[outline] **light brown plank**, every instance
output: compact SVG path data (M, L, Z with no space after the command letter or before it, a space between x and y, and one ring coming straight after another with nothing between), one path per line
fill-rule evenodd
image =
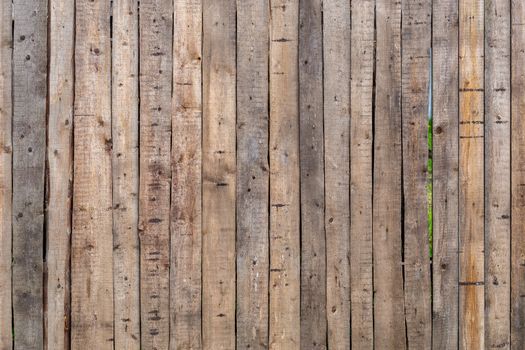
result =
M201 136L202 108L201 85L202 77L201 70L202 4L201 0L178 0L174 2L173 81L172 148L172 191L171 214L171 259L170 282L170 349L182 350L201 349L201 185L201 163L202 155Z
M268 305L269 249L268 231L269 227L269 210L268 121L268 88L269 2L256 0L238 0L237 6L237 180L237 349L257 349L262 350L268 348Z
M48 172L47 185L47 208L46 225L47 235L46 252L47 269L46 304L45 345L48 349L69 349L70 333L70 257L72 186L73 151L72 147L74 90L74 3L51 0L49 4L49 77L47 159Z
M429 245L428 234L428 201L426 188L427 178L428 144L427 136L428 128L428 100L430 70L431 22L431 0L407 0L402 2L402 103L403 181L404 217L404 268L405 312L408 348L413 349L431 349L431 293Z
M433 1L433 87L433 231L433 317L432 330L433 349L438 350L458 349L458 186L458 92L453 87L458 86L458 0Z
M402 187L401 107L401 3L388 0L377 0L376 5L376 38L377 42L376 53L375 130L374 141L373 230L374 291L374 340L375 348L401 350L406 348L405 339L404 297L403 288L401 207L402 203L401 192Z
M357 0L352 2L351 61L351 121L350 125L351 179L350 205L351 221L350 231L351 299L351 335L352 349L373 350L373 292L372 227L373 150L373 93L374 53L374 32L375 2L371 0ZM340 146L334 142L334 152L340 152ZM339 75L335 71L334 79L339 80ZM337 39L336 43L341 42L347 39ZM335 124L335 130L342 129ZM338 54L334 59L339 60ZM343 15L347 11L340 11ZM335 163L341 164L342 160Z
M112 126L113 148L112 158L113 174L113 247L114 255L113 266L114 288L114 341L116 349L140 349L140 304L139 265L138 210L139 175L138 142L139 107L138 102L138 0L122 0L113 2L113 35L112 58Z
M288 350L299 349L300 345L300 234L299 133L298 86L298 32L299 2L295 0L275 0L270 3L270 127L270 263L270 273L269 348L273 350L284 349Z
M12 297L11 293L12 285L11 265L12 261L12 165L12 47L12 2L4 1L0 6L0 114L0 242L3 242L0 246L0 349L7 350L12 349Z
M78 0L76 4L74 140L73 229L72 233L71 294L72 323L71 334L71 349L113 349L113 307L112 238L111 127L111 48L110 36L109 2L94 2L87 0Z
M349 259L350 247L350 89L350 2L342 0L328 0L323 3L323 46L324 80L324 123L325 199L326 203L324 224L326 229L326 279L327 308L326 312L328 328L327 339L329 349L348 349L350 345L350 263Z
M511 64L510 59L510 0L487 0L485 4L485 99L485 185L485 276L485 343L488 348L510 349L510 253L511 177L511 167L510 146L511 142L510 79Z
M43 254L44 234L44 184L46 137L47 57L47 1L39 0L30 2L22 1L14 1L14 24L13 61L13 203L12 211L13 221L12 251L13 255L12 286L14 329L16 336L14 343L15 349L43 349L43 313L44 301L43 296L44 274Z
M236 149L236 17L236 0L206 0L203 4L203 142L203 249L203 295L202 302L203 349L233 349L235 345L235 283L235 237Z

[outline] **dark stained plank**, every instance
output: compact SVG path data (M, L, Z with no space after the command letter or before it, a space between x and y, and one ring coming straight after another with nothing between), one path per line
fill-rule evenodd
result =
M35 1L14 1L14 18L13 67L13 130L13 201L12 212L13 218L12 237L13 269L12 287L14 327L15 338L14 343L15 349L43 349L43 302L44 266L43 262L44 226L44 186L46 135L47 59L47 0Z
M238 0L237 5L237 178L237 320L236 336L238 349L268 349L268 300L269 242L268 238L269 220L269 176L268 153L268 101L269 9L268 2L256 0Z

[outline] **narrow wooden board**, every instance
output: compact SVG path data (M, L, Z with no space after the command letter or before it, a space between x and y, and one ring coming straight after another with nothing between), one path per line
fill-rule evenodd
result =
M299 67L300 161L300 182L301 190L300 201L301 209L300 213L301 225L301 271L300 275L301 301L301 336L300 341L301 347L312 349L327 349L326 282L326 244L324 214L325 210L324 166L323 101L323 55L322 0L306 0L299 3Z
M46 135L47 60L47 1L38 0L33 2L14 1L14 15L13 70L13 187L13 234L12 238L13 268L12 287L14 327L14 345L15 349L43 349L43 313L44 301L43 296L44 274L43 254L44 236L44 186Z
M202 104L201 89L202 75L201 71L202 19L202 0L176 0L174 4L173 69L172 160L171 237L170 302L170 350L201 349L201 219L201 169L202 149L201 142Z
M432 347L436 350L450 350L458 348L458 184L458 90L450 87L458 87L458 0L433 1L433 50L433 83L432 87L433 119L433 217L433 251L432 294L433 298Z
M139 36L140 40L140 74L139 83L140 103L139 198L140 275L141 335L141 349L165 349L169 348L170 266L170 207L171 169L172 65L173 0L143 0L140 4Z
M299 146L298 73L298 38L299 0L277 0L270 3L270 102L270 216L270 273L269 348L273 350L283 349L291 350L300 348L300 221Z
M262 350L268 348L268 312L269 244L268 236L269 222L269 176L268 153L268 71L269 41L269 2L256 0L238 0L237 5L237 178L237 324L236 333L238 349L255 349Z
M12 255L12 149L12 43L12 2L4 1L0 6L0 132L0 242L3 242L0 246L0 349L12 350L12 277L11 273Z
M401 104L401 3L387 0L377 0L376 5L376 77L374 153L373 214L373 250L374 272L374 340L375 348L401 350L406 348L404 306L402 254L402 192Z
M206 0L203 4L203 143L202 185L203 197L203 286L202 307L203 349L235 349L235 316L236 294L235 262L236 190L236 22L236 0Z
M428 115L430 66L431 26L432 20L431 16L432 4L431 0L407 0L402 2L402 105L403 180L404 220L403 226L404 234L404 272L405 312L408 348L422 350L431 348L431 328L432 310L428 224L427 172L428 150Z
M373 132L374 44L375 34L374 30L375 10L375 2L371 0L357 0L352 2L352 14L351 49L347 47L345 56L351 51L351 120L350 127L351 183L350 202L351 224L350 228L351 302L351 335L352 349L372 350L374 345L373 296L372 223L373 159ZM346 10L339 11L335 9L335 13L341 13L341 21L348 29ZM340 144L334 141L333 153L338 155L341 150ZM335 40L334 46L341 42L348 42L347 38L344 36ZM333 162L338 166L349 161L346 158ZM335 71L332 76L335 81L340 81L339 72ZM348 187L343 190L336 190L335 193L348 193ZM336 125L329 128L341 131L342 127ZM339 62L341 55L336 54L333 60ZM334 28L334 32L341 32L339 28ZM337 86L334 91L342 91ZM345 6L347 1L341 1ZM345 57L342 62L347 62ZM339 181L340 176L335 180Z
M139 269L140 260L138 228L139 161L138 156L139 119L138 80L139 53L138 40L138 0L124 0L113 2L112 82L112 127L113 149L112 159L113 173L113 246L114 255L113 266L114 290L114 339L115 349L140 349L140 277Z
M483 60L484 44L484 9L482 1L474 0L459 0L459 105L459 257L459 315L460 349L484 349L484 201L484 174L483 163L484 151L484 110L483 105L484 91Z
M75 7L74 2L67 2L52 0L49 4L49 75L47 157L47 205L46 228L47 235L46 252L47 270L46 301L45 348L50 349L69 349L70 333L70 265L71 223L73 152L72 146L74 95L74 23Z
M510 239L511 191L511 138L510 73L511 67L510 56L511 52L510 43L510 0L492 0L485 3L485 46L484 53L486 62L485 67L485 185L485 294L485 343L488 348L510 349L510 255L511 243Z
M74 148L73 219L71 261L71 308L72 312L71 349L113 349L113 280L112 265L113 240L112 229L111 120L111 42L110 35L109 2L93 2L89 0L77 0L76 5L75 64Z

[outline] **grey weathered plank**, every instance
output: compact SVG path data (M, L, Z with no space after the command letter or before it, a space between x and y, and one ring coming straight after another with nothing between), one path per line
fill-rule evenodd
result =
M277 0L270 3L270 127L269 153L270 161L270 272L269 349L299 349L300 345L300 237L299 130L298 89L298 36L299 0Z
M237 349L268 349L268 296L269 244L268 236L269 220L269 176L268 153L268 108L269 2L254 0L238 0L237 5L237 177L237 341Z
M510 0L487 0L485 4L485 46L484 53L486 62L485 67L485 194L485 301L485 343L487 348L510 349L510 255L511 177L511 167L510 146L511 142L510 113L510 52Z
M202 105L201 74L202 14L202 0L179 0L174 2L174 28L173 87L172 148L172 190L171 213L171 259L170 282L170 348L180 350L201 348L201 224L201 170L202 148L201 141Z
M172 84L172 50L173 2L169 0L148 0L140 2L139 32L140 38L140 73L139 82L140 104L139 197L140 276L141 320L141 349L167 349L169 345L169 310L170 228L171 152Z
M73 151L72 147L74 90L74 2L49 1L49 76L47 158L48 165L47 192L47 213L46 220L47 242L46 260L47 264L46 307L45 346L49 349L69 349L70 307L70 256L71 222Z
M110 37L109 2L94 2L87 0L80 0L76 2L75 67L74 136L74 162L71 276L71 349L113 349L113 318L112 225L111 144L111 47Z
M300 276L301 300L301 336L300 343L302 347L310 349L327 349L326 288L326 247L324 213L325 212L324 175L323 100L323 43L322 20L322 0L306 0L299 2L299 68L300 158L301 244L301 272Z
M43 349L43 287L44 201L44 182L46 139L47 53L47 0L30 1L14 1L14 17L13 68L13 177L13 234L12 238L13 266L12 286L14 329L15 334L14 345L16 349Z
M428 99L430 71L431 21L432 2L428 0L407 0L402 2L402 125L404 224L404 268L405 312L408 348L413 349L431 349L431 293L429 245L428 234L428 203L426 187L427 178L428 144L427 136L428 128Z
M458 348L458 211L458 102L458 90L450 87L458 86L458 0L433 2L433 50L433 83L432 87L433 119L433 271L433 297L432 348L438 350L449 350Z
M139 266L140 262L138 228L139 161L138 156L139 117L138 82L139 49L138 44L138 0L133 0L113 1L112 86L112 125L113 151L112 155L113 179L113 249L114 253L113 264L114 292L114 343L116 349L140 349L140 291Z
M401 350L406 348L405 331L402 255L402 235L401 190L402 186L401 103L401 3L387 0L377 0L376 5L376 76L374 155L373 212L373 250L374 272L374 343L376 348Z
M12 252L12 155L12 37L12 1L3 1L0 6L0 106L0 243L0 290L0 349L12 350L12 297L11 293L12 283L11 274Z
M202 178L203 202L203 288L202 307L203 349L235 349L235 282L235 234L236 152L236 0L206 0L203 4L203 150Z

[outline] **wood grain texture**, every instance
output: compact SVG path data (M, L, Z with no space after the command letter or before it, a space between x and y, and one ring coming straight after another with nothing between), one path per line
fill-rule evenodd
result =
M139 86L140 100L139 203L140 271L141 325L141 349L165 349L169 348L170 266L170 200L171 176L172 78L172 58L173 2L169 0L141 0L139 25L140 70Z
M256 0L238 0L237 5L237 178L237 321L236 336L238 349L268 349L268 292L269 270L269 242L268 238L269 220L269 176L268 153L268 70L269 38L269 2Z
M326 285L326 244L324 215L325 211L323 115L323 44L322 21L322 1L318 0L299 1L299 70L300 158L300 175L301 193L300 197L301 233L301 271L300 275L301 301L301 337L300 341L301 347L311 349L327 349Z
M43 295L44 273L43 255L44 233L44 186L46 135L47 61L47 1L39 0L34 2L14 1L14 20L13 65L13 130L13 205L12 209L13 221L12 251L13 255L13 276L12 280L14 331L16 335L14 342L15 349L43 349L43 312L44 302Z
M432 310L428 229L428 201L426 189L427 179L428 145L427 135L428 131L428 117L431 33L431 12L432 2L428 0L407 0L402 2L402 108L403 190L404 273L405 312L408 348L413 349L430 349L432 338L431 326Z
M140 349L140 260L138 228L139 161L138 156L139 119L138 78L139 55L138 38L138 0L124 0L113 2L112 84L112 131L113 151L112 156L113 180L113 250L114 254L113 265L114 289L114 343L116 349Z
M510 72L511 68L510 55L510 0L486 0L485 5L485 112L486 116L485 121L485 243L485 343L487 348L510 349L510 250L511 180L511 139Z
M47 313L45 327L45 346L49 349L69 349L70 333L70 265L71 223L73 151L72 147L74 95L74 22L75 7L73 2L49 1L49 76L47 156L47 205L46 226L47 238L46 249L47 272L46 301Z
M458 208L458 102L458 90L450 87L458 87L458 0L433 2L433 59L433 83L432 87L433 119L433 232L433 250L432 293L433 299L432 348L438 350L458 349L458 341Z
M202 41L202 0L177 0L174 5L173 70L173 86L172 147L172 190L171 213L171 259L170 282L170 349L182 350L201 349L201 247L201 173L202 147L201 143L202 103L201 87L202 79L201 65L202 57L201 49Z
M269 151L270 165L270 269L269 348L273 350L285 349L291 350L300 348L300 184L299 155L298 58L298 38L299 2L295 0L276 0L270 2L270 108L270 147Z
M235 275L236 185L236 0L206 0L203 4L203 162L203 188L203 290L202 305L203 349L233 349L235 345L235 329L236 279Z
M0 4L0 129L0 243L0 288L0 350L12 350L12 277L11 273L12 255L12 132L12 2L5 1Z
M373 158L373 125L374 51L374 30L375 4L373 0L358 0L352 2L351 61L351 100L350 146L351 184L350 201L351 225L350 229L351 301L351 319L352 349L372 350L374 346L373 295L372 224ZM339 145L334 143L334 152L338 152ZM339 79L335 73L335 79Z
M71 314L71 349L113 349L113 275L111 267L113 263L112 223L111 122L111 52L109 11L111 5L107 2L94 2L87 0L78 0L76 4L74 133L74 166L71 274Z

